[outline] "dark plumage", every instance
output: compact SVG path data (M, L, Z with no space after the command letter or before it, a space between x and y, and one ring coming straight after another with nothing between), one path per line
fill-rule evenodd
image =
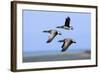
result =
M57 26L56 28L60 28L68 30L70 29L73 30L73 28L74 27L70 26L70 21L71 21L70 17L67 17L65 21L65 24L61 26Z

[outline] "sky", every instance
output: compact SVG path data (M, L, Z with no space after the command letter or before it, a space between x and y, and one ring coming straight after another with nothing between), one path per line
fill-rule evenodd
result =
M22 44L23 42L23 52L36 52L53 51L57 51L57 52L61 51L62 48L61 47L63 43L58 42L58 41L63 39L66 38L72 38L75 42L76 40L76 43L71 45L68 49L68 51L86 50L89 50L91 47L91 14L89 13L84 13L80 12L82 13L72 12L66 12L56 11L58 12L50 11L42 11L36 10L38 11L34 10L23 10L23 16L22 16L23 21L22 25L23 23L22 34L23 32L22 38L23 36ZM63 34L61 35L57 35L51 43L46 43L46 42L48 39L49 33L44 33L41 31L47 30L51 30L49 29L53 29L57 30ZM56 28L57 26L64 25L65 21L65 17L66 18L69 16L71 19L71 26L73 26L73 30L67 30Z

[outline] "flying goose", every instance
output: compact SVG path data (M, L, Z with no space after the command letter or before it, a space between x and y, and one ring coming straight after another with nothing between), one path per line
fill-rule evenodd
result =
M61 35L61 33L56 30L44 30L43 32L47 33L51 33L50 34L48 37L47 43L50 43L57 35Z
M77 43L76 42L69 38L67 38L63 40L59 40L58 42L63 42L62 48L61 52L63 52L67 50L69 46L73 43Z
M73 28L74 27L70 26L70 21L71 21L70 17L67 17L65 20L65 24L61 26L57 26L56 28L60 28L68 30L71 30L69 29L73 30Z

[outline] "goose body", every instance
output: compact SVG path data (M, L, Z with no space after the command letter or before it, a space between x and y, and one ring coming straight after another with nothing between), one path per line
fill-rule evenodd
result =
M72 43L76 43L76 42L69 38L70 39L59 40L59 42L63 42L63 44L61 48L63 49L61 51L63 52L67 50Z

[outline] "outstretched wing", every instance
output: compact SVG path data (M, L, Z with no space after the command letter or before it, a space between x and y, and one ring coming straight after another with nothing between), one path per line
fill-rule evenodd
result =
M54 39L57 34L51 33L48 37L47 43L49 43Z
M66 43L65 41L62 46L62 51L61 49L62 52L66 51L71 44L71 42L67 40L66 39Z
M51 30L45 30L41 32L47 33L50 33Z
M70 27L70 17L67 17L65 22L65 26Z
M62 48L61 52L67 51L66 50L66 48L64 48L65 42L63 42Z

